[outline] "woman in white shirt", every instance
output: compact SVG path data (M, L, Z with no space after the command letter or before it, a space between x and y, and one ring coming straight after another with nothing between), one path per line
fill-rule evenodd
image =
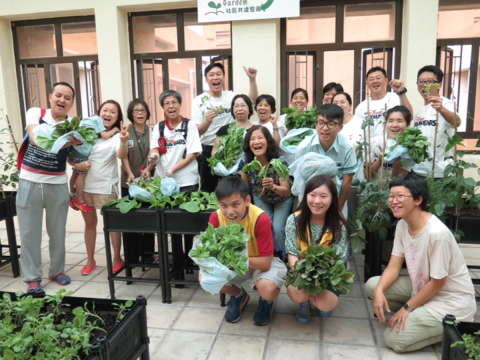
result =
M85 181L84 194L85 201L93 209L100 209L107 203L117 198L119 194L119 176L117 158L123 159L127 157L128 153L127 142L129 138L128 131L132 124L129 124L125 130L123 127L123 116L120 105L115 100L107 100L100 107L97 114L103 119L105 128L109 130L116 126L122 130L117 134L106 140L99 138L90 153L89 160L79 164L75 164L76 169L84 171L91 164ZM96 239L96 229L98 220L96 210L93 210L88 213L82 212L85 223L85 241L87 253L87 263L80 272L84 275L90 275L96 266L96 262L94 258ZM121 245L120 236L121 234L117 232L110 232L114 256L113 259L113 273L120 271L125 263L120 256Z
M274 114L276 111L276 102L274 97L266 94L261 94L256 100L255 105L255 109L258 115L259 120L259 124L267 128L278 145L280 144L281 139L285 136L286 132L286 128L284 123L278 119Z

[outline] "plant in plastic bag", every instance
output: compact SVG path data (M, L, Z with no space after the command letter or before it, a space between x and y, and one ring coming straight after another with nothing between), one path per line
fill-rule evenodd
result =
M208 159L209 164L212 170L212 174L215 174L214 169L220 162L228 171L238 163L240 159L243 152L243 141L245 130L243 127L237 128L235 123L231 123L229 127L226 135L220 137L220 142L217 146L218 150L213 156Z

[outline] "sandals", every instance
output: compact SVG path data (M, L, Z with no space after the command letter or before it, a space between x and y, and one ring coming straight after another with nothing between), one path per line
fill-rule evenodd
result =
M70 207L74 208L75 210L79 210L83 212L88 213L92 211L92 207L91 207L85 202L81 202L77 199L79 198L73 198L70 203Z
M44 291L41 287L41 281L28 281L27 284L27 295L30 295L36 298L45 296L45 292Z
M54 277L49 276L50 281L54 281L59 285L63 286L67 285L71 283L71 281L70 277L63 273L59 274Z

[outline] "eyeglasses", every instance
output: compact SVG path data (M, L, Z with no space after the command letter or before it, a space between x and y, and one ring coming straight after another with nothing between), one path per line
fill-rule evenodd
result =
M392 195L388 197L388 201L391 202L393 202L396 198L396 201L401 203L404 202L406 197L413 197L413 195L400 195L394 196Z
M134 108L133 113L138 114L142 113L146 113L148 111L144 108L142 109L135 109Z
M384 79L384 77L378 76L376 77L369 77L367 80L370 82L376 81L380 81Z
M416 84L422 86L427 84L429 85L437 83L438 83L440 82L433 79L428 79L426 80L420 80L416 82Z
M340 125L339 123L332 121L326 122L322 121L318 121L317 120L316 125L321 129L326 125L328 129L332 129L336 127L334 126Z
M244 108L248 107L247 104L238 104L234 105L234 108L238 109L239 108Z
M166 102L164 103L164 107L174 106L178 104L180 102L176 101L171 101L173 102Z

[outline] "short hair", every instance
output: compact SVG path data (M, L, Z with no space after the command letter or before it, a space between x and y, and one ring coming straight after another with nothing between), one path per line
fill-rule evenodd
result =
M432 65L428 65L423 67L418 71L417 76L417 80L421 74L425 72L430 72L434 73L437 78L437 81L441 83L443 80L444 73L443 72L439 67Z
M54 91L55 87L61 85L61 86L65 86L71 89L73 94L72 97L73 100L75 97L75 91L73 87L68 83L66 82L56 82L58 83L54 83L52 87L51 92L52 94Z
M223 64L218 62L212 62L205 68L204 73L205 77L207 77L208 72L212 70L215 66L216 67L220 68L224 76L225 74L225 68Z
M317 108L317 115L321 115L329 121L338 120L340 124L344 124L343 123L344 112L342 108L337 105L331 104L325 104Z
M332 103L336 96L340 95L344 95L350 105L352 105L352 101L351 97L348 93L341 91L343 92L336 92L338 93L334 95L332 99Z
M149 108L147 104L143 99L138 98L133 100L129 103L127 110L127 117L132 123L134 122L133 117L133 111L135 106L139 104L143 106L146 110L147 116L146 120L148 120L150 118L151 114Z
M393 187L403 186L409 190L414 200L419 200L421 196L423 198L422 202L420 206L423 211L428 211L429 190L428 189L427 181L423 178L413 173L408 173L410 174L401 175L393 179L389 185L389 190Z
M387 78L387 74L385 69L381 67L377 66L370 68L366 74L367 79L368 77L371 73L379 71L383 74L385 78Z
M243 94L236 94L232 100L231 105L231 114L234 119L235 119L235 116L233 110L235 102L238 98L242 98L244 100L248 107L249 111L248 120L253 114L253 108L251 100L247 95Z
M117 120L113 126L111 127L116 127L122 130L121 127L121 122L123 122L123 115L120 104L117 101L113 100L107 100L101 104L97 112L97 114L99 117L101 113L101 109L107 104L112 104L116 106L117 107L118 115Z
M280 154L280 150L278 145L274 139L270 132L265 126L259 125L254 125L247 131L244 140L243 144L243 148L245 155L245 159L248 164L253 161L255 156L252 151L249 144L251 139L252 133L257 130L261 130L266 139L267 145L267 150L265 155L269 163L273 158L278 158Z
M412 118L411 112L410 112L408 108L402 105L398 105L388 110L386 114L386 117L387 121L389 117L392 113L396 112L400 112L403 116L406 122L407 122L407 126L411 126L410 125Z
M343 87L340 83L331 82L327 84L326 84L323 89L323 95L325 95L325 94L333 89L335 89L338 94L338 92L342 92L344 91Z
M182 102L182 98L180 93L174 90L165 90L159 97L159 102L163 109L164 105L164 101L167 97L171 96L175 97L178 101L181 106Z
M306 90L302 88L297 88L293 90L291 94L290 101L294 99L293 98L296 94L302 92L307 101L309 100L308 94Z
M249 194L249 185L238 176L229 176L222 179L218 184L215 190L215 194L218 201L220 201L238 192L244 200Z
M264 100L270 105L272 113L275 113L276 111L276 102L274 97L270 95L266 94L261 94L263 95L258 96L255 103L255 109L257 112L257 108L259 104L262 100Z

